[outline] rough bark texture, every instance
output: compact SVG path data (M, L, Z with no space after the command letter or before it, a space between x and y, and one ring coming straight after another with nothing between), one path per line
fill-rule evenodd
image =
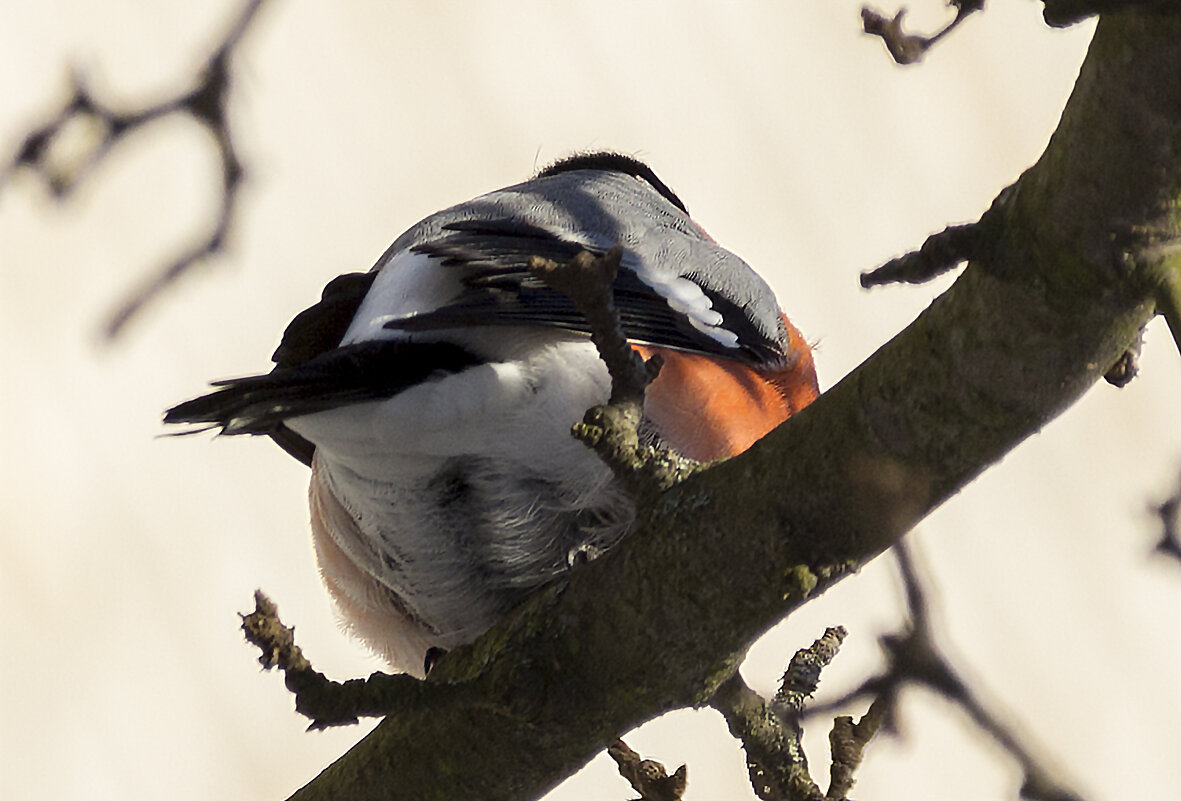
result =
M1148 259L1162 240L1179 235L1181 163L1181 18L1128 12L1103 18L1062 122L1042 159L1002 198L1000 239L990 259L973 265L909 327L818 401L740 457L704 472L647 503L633 534L618 548L542 591L470 649L450 654L431 672L430 681L453 684L447 691L390 718L294 797L300 799L456 798L527 799L541 795L637 724L674 708L701 704L731 675L749 644L793 609L884 550L927 513L1078 398L1121 356L1153 313L1160 280L1179 280L1177 264Z

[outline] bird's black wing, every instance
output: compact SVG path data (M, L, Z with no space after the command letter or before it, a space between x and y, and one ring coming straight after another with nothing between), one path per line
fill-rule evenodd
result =
M458 372L482 361L461 347L448 343L414 343L392 340L379 340L353 344L325 351L295 366L279 367L267 374L215 382L216 391L172 407L165 412L164 423L185 423L200 426L193 431L218 428L223 435L262 434L270 436L289 453L309 465L314 446L282 424L287 419L364 401L385 398L435 377Z
M465 291L455 300L435 310L390 321L386 327L410 332L487 325L542 326L589 333L588 324L566 295L550 288L530 272L529 264L534 255L564 264L584 250L600 255L604 250L559 238L542 228L511 219L460 220L446 225L437 237L413 246L413 250L439 260L440 268L459 267L465 271ZM656 289L643 281L635 269L629 269L628 260L636 257L625 249L624 261L612 289L624 331L632 341L684 350L703 352L762 363L783 355L779 343L764 336L753 326L743 310L719 294L697 284L723 319L723 326L735 335L736 345L727 345L692 324L688 315L678 310Z

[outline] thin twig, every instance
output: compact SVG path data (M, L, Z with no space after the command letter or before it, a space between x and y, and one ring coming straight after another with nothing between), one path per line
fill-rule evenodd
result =
M255 611L242 617L242 628L247 641L259 647L262 653L258 660L266 669L277 668L284 672L286 686L295 696L297 711L312 720L309 729L321 729L334 726L355 724L360 717L382 717L420 699L425 693L438 692L438 688L404 674L394 675L375 673L366 679L354 679L342 683L331 681L315 670L294 641L294 630L281 622L276 605L260 590L255 592Z
M626 339L614 297L613 285L622 257L622 249L617 246L599 256L583 251L565 265L535 256L530 263L531 272L553 289L566 295L587 321L592 339L611 376L612 388L609 403L591 408L573 430L575 436L597 452L624 482L637 491L667 489L701 468L700 464L667 450L641 444L639 433L646 387L658 376L661 362L658 355L644 361Z
M1104 380L1111 385L1121 389L1126 386L1139 374L1139 358L1141 353L1143 341L1143 329L1129 348L1124 351L1113 366L1106 371L1103 376Z
M910 34L904 31L902 25L907 11L905 7L899 9L892 18L888 18L867 6L863 6L861 12L864 32L881 38L892 58L900 65L909 65L919 62L936 42L948 34L968 16L984 8L984 0L949 0L949 5L956 7L956 17L943 28L929 36Z
M797 651L791 660L787 669L781 678L781 684L772 703L774 709L780 714L798 719L807 701L818 689L821 672L835 657L847 634L845 627L838 626L826 629L825 633L807 648Z
M617 245L599 257L587 251L582 251L567 264L561 265L548 259L533 257L530 262L530 271L552 289L565 294L588 323L592 339L612 378L612 391L609 403L617 405L627 404L642 405L646 388L659 373L660 362L646 362L630 345L623 330L621 318L614 300L613 287L624 251Z

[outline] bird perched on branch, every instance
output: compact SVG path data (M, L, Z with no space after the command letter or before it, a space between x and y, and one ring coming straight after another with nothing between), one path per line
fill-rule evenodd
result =
M645 164L620 154L597 153L561 160L529 180L432 214L396 239L369 272L343 275L328 283L319 302L297 315L285 331L268 374L217 382L215 391L167 410L164 421L217 427L222 434L264 434L311 468L311 525L320 572L348 627L395 667L421 676L426 652L470 643L534 589L572 566L574 554L608 548L628 532L635 508L627 489L595 453L571 436L571 426L610 396L611 380L589 337L588 324L567 296L551 288L528 268L535 256L565 264L583 251L601 255L618 244L622 254L612 293L625 336L642 356L661 355L664 367L645 393L640 435L643 442L700 462L735 456L816 397L818 391L810 348L780 309L770 288L745 262L713 241L689 216L680 200Z

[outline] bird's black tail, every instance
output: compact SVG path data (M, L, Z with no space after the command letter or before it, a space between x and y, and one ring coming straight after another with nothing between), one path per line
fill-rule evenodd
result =
M455 373L480 363L480 359L461 347L446 343L409 343L404 341L382 340L358 343L330 350L294 367L278 367L270 373L214 382L215 391L172 407L165 412L164 422L168 424L189 424L195 426L182 434L214 429L225 435L258 434L271 436L283 449L308 464L315 447L282 424L286 419L356 403L389 397L440 374Z

